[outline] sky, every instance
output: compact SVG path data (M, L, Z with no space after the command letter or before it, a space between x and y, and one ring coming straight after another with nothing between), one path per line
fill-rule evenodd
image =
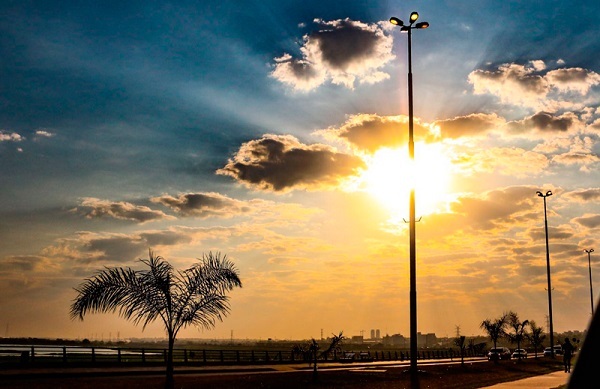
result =
M600 181L600 30L596 19L600 9L598 1L451 1L207 0L99 2L5 0L0 9L0 336L119 339L165 336L159 322L141 329L114 314L90 314L82 321L70 319L69 310L79 284L107 266L141 267L150 249L183 270L209 252L220 252L235 263L244 286L230 293L231 313L212 330L186 328L180 338L305 339L342 331L349 337L380 328L382 334L409 334L408 193L414 185L416 197L418 332L447 336L483 334L479 323L511 311L546 328L548 303L543 199L535 191L554 193L546 199L555 332L585 329L591 316L588 257L584 249L597 248L591 257L593 283L599 281ZM392 15L406 21L413 10L431 27L412 32L415 161L408 159L407 35L388 22Z

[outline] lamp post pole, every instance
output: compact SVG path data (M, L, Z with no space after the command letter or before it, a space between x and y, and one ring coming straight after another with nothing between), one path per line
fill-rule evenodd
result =
M583 250L587 253L588 257L589 274L590 292L591 307L591 311L592 317L594 314L594 300L593 295L592 280L591 259L591 253L595 251L594 250L593 248Z
M541 191L536 191L537 195L543 198L544 208L545 237L546 251L547 278L548 290L549 318L550 345L552 358L554 356L554 348L553 327L552 304L551 284L550 261L549 251L548 234L547 212L546 207L546 198L552 195L552 191L547 191L544 195Z
M416 279L416 220L414 182L410 193L409 208L409 228L410 232L409 241L410 249L409 253L410 263L410 290L409 294L410 306L410 366L411 374L417 375L417 356L418 352L417 341L417 302ZM423 29L429 27L429 23L425 22L421 22L413 25L417 20L419 16L417 12L412 12L410 16L410 22L407 26L399 19L395 17L390 18L390 22L395 25L401 27L401 31L408 32L408 92L409 114L409 138L408 142L409 156L410 160L414 162L413 112L413 94L412 71L412 29Z

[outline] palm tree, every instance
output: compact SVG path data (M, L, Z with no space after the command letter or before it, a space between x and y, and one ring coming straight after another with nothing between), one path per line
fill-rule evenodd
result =
M108 268L85 280L76 290L78 294L71 306L70 313L72 319L82 319L88 313L97 313L117 312L120 316L137 324L143 321L143 327L160 318L168 336L168 350L166 368L166 380L165 387L170 388L174 387L173 368L173 346L178 333L181 329L190 326L197 326L208 329L213 328L217 320L222 321L222 317L229 313L229 299L226 293L237 287L242 287L237 270L233 263L219 253L204 255L200 261L184 271L177 271L160 256L156 256L149 249L149 260L139 259L150 269L144 270L134 270L130 268Z
M466 337L464 336L460 336L454 339L454 344L458 347L459 347L461 358L461 366L464 366L464 355L466 347L465 343Z
M517 344L517 349L520 349L521 342L527 337L526 329L529 324L529 320L520 321L517 313L510 311L507 315L508 324L511 328L513 332L507 334L510 341ZM519 361L521 357L519 354Z
M543 328L536 325L535 321L531 320L529 323L530 329L531 332L527 335L527 337L532 347L534 348L535 358L537 358L537 349L543 347L543 342L547 336L543 332Z
M494 344L494 348L496 348L498 339L506 334L505 329L507 322L507 314L503 314L501 317L493 321L489 319L484 320L480 325L480 328L484 329Z
M347 338L343 335L343 331L339 331L339 335L332 334L331 342L327 349L323 351L319 354L317 350L321 349L319 344L313 337L308 345L295 345L291 348L294 355L298 354L302 355L304 359L309 361L309 367L313 364L313 381L317 382L318 376L318 357L327 360L332 353L340 353L342 350L342 343Z

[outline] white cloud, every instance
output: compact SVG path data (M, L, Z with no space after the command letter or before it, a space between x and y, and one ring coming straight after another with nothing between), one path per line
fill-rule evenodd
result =
M531 60L527 66L515 63L508 63L500 65L496 70L487 70L477 69L469 74L468 80L473 86L475 94L484 94L488 93L497 96L503 104L520 105L538 110L579 109L583 109L587 102L583 99L590 91L593 86L600 85L600 75L593 71L581 68L563 68L551 70L543 73L546 69L545 62L538 60Z
M0 142L6 141L19 142L24 141L22 140L26 139L19 134L14 132L9 132L2 130L0 130Z

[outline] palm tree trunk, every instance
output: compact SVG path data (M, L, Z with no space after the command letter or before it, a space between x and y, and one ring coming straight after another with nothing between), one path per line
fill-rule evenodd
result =
M168 338L169 336L168 343L168 348L166 366L166 376L165 389L174 389L174 377L173 356L174 340L174 335L169 331Z

